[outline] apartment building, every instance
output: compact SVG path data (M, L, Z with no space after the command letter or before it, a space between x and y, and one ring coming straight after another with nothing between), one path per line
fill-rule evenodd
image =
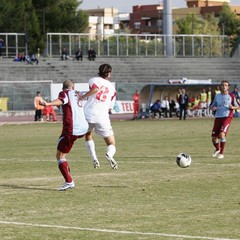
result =
M153 5L137 5L132 7L132 13L119 13L117 8L102 8L86 10L89 16L89 24L88 29L85 30L92 35L96 35L120 33L126 31L137 34L163 34L163 4L155 4ZM229 0L186 0L186 8L172 8L173 28L173 33L176 33L177 30L175 22L176 19L183 18L190 14L195 14L201 16L208 13L214 13L216 18L218 17L222 9L223 4L226 3L230 4L232 2ZM236 13L240 18L240 6L234 6L230 5L232 11Z

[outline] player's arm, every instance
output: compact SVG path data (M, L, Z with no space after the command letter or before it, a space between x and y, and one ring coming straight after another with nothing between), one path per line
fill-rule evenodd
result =
M216 111L217 109L217 104L216 99L215 97L213 101L209 107L212 111Z
M229 109L233 110L237 110L240 109L239 103L238 102L235 96L234 97L232 102L229 106Z
M40 104L40 105L45 106L60 106L64 103L59 99L57 99L55 100L50 102L46 102L44 99Z
M82 95L79 95L79 99L82 100L83 100L95 94L99 91L99 88L95 87L96 88L91 88L88 92Z
M229 109L233 110L237 110L240 109L240 106L234 106L230 104L229 107Z
M239 104L236 102L235 101L232 105L232 103L229 105L229 109L234 110L239 110L240 108Z

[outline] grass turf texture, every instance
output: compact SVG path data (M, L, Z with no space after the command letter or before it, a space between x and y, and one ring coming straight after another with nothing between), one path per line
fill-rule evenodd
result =
M113 171L108 164L104 156L106 148L102 139L95 135L96 148L101 165L100 169L94 169L84 145L83 139L78 140L68 157L71 170L76 186L73 190L62 192L55 191L64 181L57 168L55 157L56 142L61 130L61 124L46 123L23 125L5 125L0 127L1 136L0 179L0 239L26 240L79 239L93 240L178 239L193 239L196 235L198 239L217 238L239 239L240 234L240 210L239 187L240 180L239 145L240 137L238 119L234 119L227 139L225 158L221 160L210 158L213 148L211 144L210 135L214 119L198 119L184 121L174 120L164 120L114 121L113 125L117 142L117 148L116 159L119 165L119 170ZM179 168L175 161L176 157L181 151L191 154L192 164L189 168L183 169ZM60 226L71 227L65 229ZM22 223L17 225L11 222Z

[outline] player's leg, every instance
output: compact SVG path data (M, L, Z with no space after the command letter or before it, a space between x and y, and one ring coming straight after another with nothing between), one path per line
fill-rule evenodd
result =
M224 157L224 151L226 143L226 136L229 130L231 122L232 119L230 118L226 118L224 119L223 120L223 121L221 129L219 136L220 140L220 147L221 149L218 157L219 159L223 159Z
M215 118L214 125L212 131L212 143L215 148L214 152L212 153L212 157L217 157L220 152L220 146L219 137L221 126L221 120L217 118Z
M90 131L85 134L85 145L92 160L94 168L96 168L100 167L100 164L97 157L95 148L95 144L92 137L92 130L94 126L92 125L94 124L88 124L90 125L89 129Z
M224 158L224 154L223 156L226 142L226 134L223 132L221 132L219 136L220 142L220 152L218 158L220 159Z
M212 153L212 157L215 157L213 158L217 157L217 156L220 152L220 145L219 138L217 137L212 137L212 141L213 145L215 148L214 152Z
M113 158L116 152L115 141L114 132L113 132L111 124L110 119L108 121L101 123L96 123L95 126L95 132L104 139L105 142L107 146L106 158L110 165L113 170L117 170L118 166L117 163L114 158Z
M66 156L70 151L74 143L74 141L78 138L74 137L73 138L70 136L61 136L59 139L57 147L56 160L57 158L58 167L65 181L64 185L57 190L62 191L72 188L74 188L75 185L73 181L72 177L70 173L70 169Z
M104 140L107 145L107 150L106 157L110 165L113 170L117 170L118 166L117 162L115 161L114 156L116 152L115 142L115 138L114 135L110 135L112 136L105 137Z

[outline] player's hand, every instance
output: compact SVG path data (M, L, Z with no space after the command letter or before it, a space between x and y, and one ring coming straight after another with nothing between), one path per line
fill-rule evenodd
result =
M229 104L229 109L234 110L239 109L231 104Z
M211 110L214 111L218 110L217 109L217 107L213 106L211 106Z
M75 91L75 96L80 96L81 94L81 92L76 90Z
M43 100L39 102L39 105L43 106L47 106L47 102L44 100Z
M75 91L75 95L78 99L80 101L84 100L83 99L80 91Z

